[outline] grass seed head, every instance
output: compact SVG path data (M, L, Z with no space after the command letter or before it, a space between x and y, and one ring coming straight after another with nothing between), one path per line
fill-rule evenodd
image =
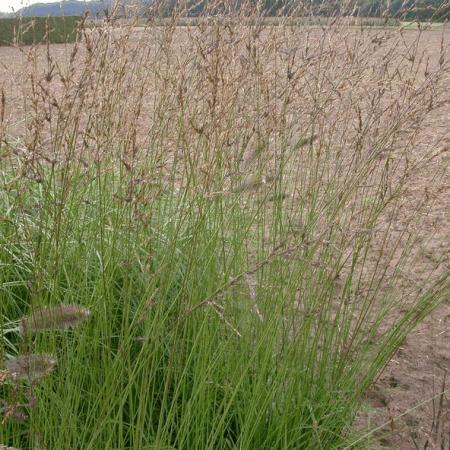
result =
M46 330L62 329L78 325L81 321L85 319L90 315L90 311L86 308L76 305L60 305L53 307L48 307L35 309L29 316L26 316L21 319L20 330L22 334L31 333L35 333Z
M8 372L13 380L36 380L44 377L50 374L54 369L57 363L56 358L51 355L45 354L31 354L19 356L10 360L6 364L6 368Z
M10 373L6 370L2 370L1 372L0 370L0 385L5 382L9 380L11 377ZM0 449L1 450L1 446Z

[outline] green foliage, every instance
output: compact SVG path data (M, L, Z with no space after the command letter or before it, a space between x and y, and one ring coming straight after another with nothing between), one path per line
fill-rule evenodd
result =
M33 389L39 406L31 410L32 429L43 431L42 438L54 448L132 448L225 449L337 447L345 440L342 433L352 416L352 399L365 385L356 383L360 376L350 371L329 373L329 380L319 380L331 354L316 354L322 368L309 365L306 351L294 337L282 350L283 320L279 313L286 303L283 293L272 290L260 296L266 321L259 323L242 294L235 295L232 315L243 335L237 336L210 306L196 307L229 281L230 271L246 270L238 262L244 259L240 246L226 256L221 256L224 243L220 237L230 224L228 218L218 216L221 208L235 210L234 200L221 205L212 200L204 204L206 216L190 220L178 212L181 199L173 192L152 207L165 213L146 226L132 225L132 210L114 200L113 190L118 181L114 176L104 175L100 187L95 180L95 172L72 177L71 200L59 214L56 200L63 188L49 179L49 184L29 190L25 199L31 209L24 215L13 216L15 181L8 196L3 196L1 211L9 217L1 226L2 244L2 318L17 319L36 304L56 304L62 299L69 303L77 302L92 308L92 320L85 330L70 336L50 334L36 343L40 352L51 352L58 357L58 367L50 384L47 380ZM0 433L0 438L11 436L16 447L30 448L34 433L27 435L28 425L7 424ZM267 266L266 276L274 283L295 279L304 266L284 270L279 257ZM240 234L229 237L241 244L246 236ZM3 396L9 403L14 393L4 389ZM194 210L200 205L193 201L187 207ZM2 182L12 182L6 172ZM40 211L32 207L36 204L43 205ZM24 242L17 249L15 242Z
M64 43L75 42L77 35L77 28L82 18L75 16L70 16L66 17L50 17L46 18L42 17L24 18L0 18L0 45L5 45L18 44L27 45L46 42L53 43Z

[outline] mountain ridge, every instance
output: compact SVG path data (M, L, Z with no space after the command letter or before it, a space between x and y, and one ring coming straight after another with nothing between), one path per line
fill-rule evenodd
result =
M15 14L24 17L55 16L82 16L86 13L88 13L92 16L102 16L105 14L105 10L109 9L111 5L111 1L101 1L95 0L91 1L77 0L67 0L63 1L48 3L37 3L21 8Z

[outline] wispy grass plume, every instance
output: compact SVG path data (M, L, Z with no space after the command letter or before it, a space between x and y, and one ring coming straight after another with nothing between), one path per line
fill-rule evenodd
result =
M26 354L11 359L6 362L6 368L10 377L14 380L24 380L35 381L49 375L54 369L57 363L56 359L52 355L44 354Z
M90 315L89 309L81 307L77 305L60 305L52 307L35 308L30 315L22 318L20 322L20 334L35 333L46 330L64 329L70 327L76 326Z

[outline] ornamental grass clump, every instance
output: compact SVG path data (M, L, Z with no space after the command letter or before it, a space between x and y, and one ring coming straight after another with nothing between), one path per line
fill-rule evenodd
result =
M431 138L427 132L436 117L444 117L450 69L446 44L435 39L435 53L427 58L431 37L421 28L408 35L401 29L371 30L349 26L345 17L325 18L320 27L290 21L283 14L273 19L249 2L207 2L206 10L194 18L189 10L153 2L146 13L147 22L135 18L105 19L101 26L81 29L75 45L20 48L20 110L5 87L0 167L0 292L2 355L47 354L59 362L53 373L32 388L37 400L27 410L31 419L19 424L7 421L0 431L0 442L33 449L35 432L41 433L41 448L55 449L341 449L356 441L352 425L364 394L414 327L450 294L447 262L448 236L416 279L416 264L432 233L420 231L445 184L446 126ZM60 332L85 320L89 314L86 304L96 319L72 333ZM11 405L31 403L14 399L11 380L4 381ZM426 191L416 184L427 178Z

